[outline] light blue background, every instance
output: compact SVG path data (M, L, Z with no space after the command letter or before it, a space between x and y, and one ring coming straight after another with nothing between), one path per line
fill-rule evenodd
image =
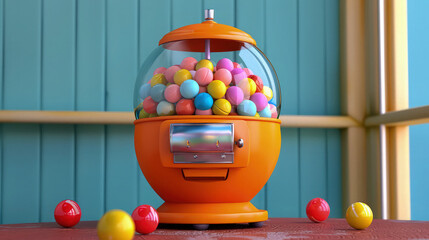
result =
M0 105L2 109L19 110L131 111L133 88L138 67L164 34L181 26L201 22L204 8L215 8L217 22L235 26L251 34L276 68L282 86L283 114L340 115L339 86L339 0L159 0L153 1L117 0L0 0L0 77ZM98 220L107 209L119 208L130 212L140 204L160 205L161 201L146 182L138 167L133 148L133 126L101 125L74 125L2 124L0 130L0 171L1 175L0 208L0 223L53 221L53 211L57 203L66 198L74 199L82 206L82 220ZM254 198L253 203L260 208L268 209L271 217L305 217L305 204L314 197L324 197L331 205L331 217L340 217L344 211L341 201L341 147L340 130L310 129L282 129L282 150L277 167L266 187Z

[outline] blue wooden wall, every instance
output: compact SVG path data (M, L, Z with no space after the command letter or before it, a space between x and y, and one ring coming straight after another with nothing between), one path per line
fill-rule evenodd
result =
M336 115L340 113L339 88L339 17L338 0L155 0L151 1L121 0L0 0L0 54L0 105L2 109L17 110L131 111L134 81L139 66L164 34L183 25L201 22L204 8L215 8L217 22L235 26L251 34L274 65L281 81L283 104L282 114ZM138 167L133 148L133 126L101 125L76 125L2 124L0 128L0 171L1 175L0 208L0 223L53 221L53 209L59 201L68 198L75 199L81 206L84 220L97 220L107 209L118 208L131 212L138 204L150 204L156 207L162 202L146 182ZM321 129L282 129L282 150L277 167L268 184L252 201L257 207L268 209L271 217L304 217L306 202L315 197L323 197L331 204L331 217L340 217L343 212L341 201L341 166L340 131Z
M429 64L429 8L429 1L415 0L408 0L408 30L409 62L409 95L410 107L416 107L425 105L429 105L428 88L429 90L429 74L428 70ZM429 179L428 175L429 169L428 145L429 129L429 124L410 126L410 163L411 185L411 217L415 220L429 220L429 189L427 186Z

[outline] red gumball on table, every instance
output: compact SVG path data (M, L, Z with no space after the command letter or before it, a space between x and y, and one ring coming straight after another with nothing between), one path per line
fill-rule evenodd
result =
M81 210L79 206L75 201L71 200L63 200L57 205L55 209L54 214L55 219L58 224L64 227L72 227L78 223L79 223L81 216Z
M157 211L152 207L149 205L141 205L135 209L132 214L132 217L134 221L135 225L136 232L143 234L147 234L151 233L156 230L157 227L159 223L159 219Z
M330 209L329 205L324 199L320 198L313 198L315 199L310 200L306 208L306 213L309 219L317 223L321 222L327 219L330 213Z

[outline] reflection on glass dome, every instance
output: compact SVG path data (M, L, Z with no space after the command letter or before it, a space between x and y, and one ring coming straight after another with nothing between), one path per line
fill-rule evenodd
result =
M255 117L278 118L281 106L281 96L279 83L275 72L271 64L262 52L252 44L226 41L216 45L221 48L211 52L208 56L201 52L193 52L199 46L192 46L192 40L172 42L160 45L149 56L143 64L137 77L134 94L135 119L151 117L174 115L237 115ZM229 49L239 49L235 51L224 51ZM191 46L188 50L185 46ZM221 49L223 45L225 49Z

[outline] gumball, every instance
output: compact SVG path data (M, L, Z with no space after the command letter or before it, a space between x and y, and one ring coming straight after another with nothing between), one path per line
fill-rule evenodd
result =
M207 87L199 86L199 93L206 93L207 91Z
M183 59L180 65L180 68L190 70L194 70L196 65L198 61L195 58L191 57L187 57Z
M260 93L254 93L254 94L250 96L250 100L255 103L258 112L259 112L266 108L268 105L268 101L264 94ZM251 81L253 81L252 79Z
M212 83L213 77L213 72L209 69L204 67L199 69L198 69L195 74L194 78L197 83L201 86L207 86L211 81Z
M254 117L260 117L259 113L257 111Z
M174 83L174 76L176 72L180 70L180 67L176 66L172 66L168 68L164 73L165 76L167 81L171 83Z
M242 68L241 65L236 62L233 62L233 68Z
M103 216L99 221L97 225L97 233L100 240L130 240L134 238L135 232L135 225L133 220L129 214L122 210L111 210L106 213Z
M262 117L270 118L272 117L272 113L269 105L267 105L263 110L258 112L261 118Z
M143 109L141 109L138 116L138 119L147 118L149 117L149 114Z
M203 59L201 60L196 64L195 69L195 70L199 70L201 68L205 67L211 70L212 72L214 69L213 63L209 60L205 59Z
M81 210L79 206L75 201L71 200L62 200L56 207L54 212L54 216L57 223L62 226L68 228L68 227L72 227L79 223L81 216Z
M159 103L155 102L150 96L146 98L143 102L143 108L146 112L150 114L152 113L156 113L156 109L158 104Z
M248 78L251 79L255 82L256 86L256 92L262 92L264 86L263 83L262 79L259 76L255 75L249 75Z
M243 71L244 70L240 68L236 68L231 71L232 78L232 82L234 86L235 85L241 80L247 78L247 74Z
M184 69L180 69L182 70L177 71L174 76L174 83L175 83L180 86L181 84L187 80L192 79L192 75L191 74L188 70Z
M215 115L228 115L231 111L231 104L225 99L219 99L214 102L212 110Z
M148 205L141 205L135 209L131 215L133 219L135 224L136 232L140 233L141 234L147 234L151 233L156 230L157 227L159 223L159 219L157 211L152 207Z
M213 105L213 98L207 93L201 93L196 96L194 101L195 107L196 108L200 110L206 110L211 109L211 108Z
M190 70L189 72L190 72L192 76L193 77L191 78L195 80L195 75L196 71L194 70Z
M162 102L160 101L164 100L164 94L166 87L166 86L162 84L158 84L154 86L153 86L150 91L150 95L152 99L156 102Z
M246 74L248 76L253 75L253 73L250 69L246 68L243 68L243 70Z
M218 80L214 80L208 85L207 90L210 95L215 99L219 99L221 98L225 95L226 91L226 87L224 83L222 81Z
M256 106L252 101L248 100L243 100L237 107L237 112L239 115L246 116L255 116L256 112Z
M150 96L150 94L151 84L144 84L140 87L139 94L141 99L145 99L146 97Z
M231 72L226 69L220 69L215 72L214 77L215 80L219 80L221 81L227 86L231 83L232 79L232 77Z
M277 118L278 114L277 111L277 107L275 105L271 104L269 104L271 113L271 118Z
M155 87L153 86L160 84L166 85L167 83L167 81L164 75L164 74L159 73L161 74L157 74L152 77L151 82L151 87Z
M244 93L244 97L245 99L249 99L251 95L252 95L255 93L256 89L256 85L252 79L246 78L238 82L237 86L242 89L243 93Z
M349 225L354 228L360 230L364 229L370 226L372 222L373 218L373 214L371 208L366 204L361 202L357 202L350 205L346 212L346 219Z
M330 213L330 209L329 205L324 199L320 198L315 198L311 200L310 200L307 205L306 210L307 217L312 221L318 223L323 221L327 219Z
M158 116L166 116L173 115L175 112L175 108L174 104L166 101L162 101L157 105L157 109L156 109Z
M164 67L160 67L154 70L156 71L153 72L153 76L154 75L161 73L163 74L167 69Z
M195 108L193 100L189 99L181 99L176 105L176 113L179 115L193 115L195 111Z
M266 86L264 86L262 92L266 97L269 102L273 97L273 93L271 89L272 88L270 88Z
M228 101L233 105L238 105L243 101L244 97L244 96L243 92L241 88L234 86L232 86L228 88L226 92L226 96L225 96Z
M186 98L190 99L195 97L199 92L199 87L198 83L194 80L185 80L180 87L180 92L183 97Z
M164 96L165 100L166 100L171 103L175 103L181 99L181 96L180 89L179 85L175 84L170 84L172 85L167 86L164 92Z
M213 115L212 109L205 110L201 110L197 109L196 108L195 115Z
M232 71L234 68L233 62L229 59L227 58L223 58L219 60L216 66L216 69L217 71L221 69L227 69L228 71Z

